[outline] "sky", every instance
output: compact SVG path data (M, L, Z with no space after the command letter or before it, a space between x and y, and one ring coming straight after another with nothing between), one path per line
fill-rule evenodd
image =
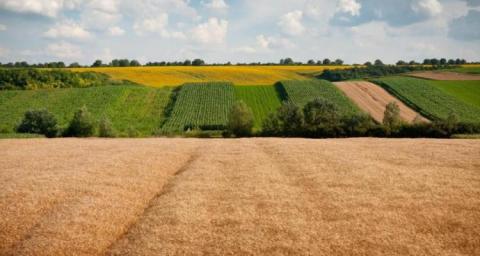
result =
M341 58L348 63L362 63L380 58L387 63L393 63L399 60L422 60L426 58L464 58L470 61L480 61L480 0L0 0L0 62L26 61L30 63L59 61L89 64L98 59L108 62L115 58L136 59L143 63L150 61L178 61L188 59L201 58L209 63L238 62L278 62L281 58L290 57L297 61Z

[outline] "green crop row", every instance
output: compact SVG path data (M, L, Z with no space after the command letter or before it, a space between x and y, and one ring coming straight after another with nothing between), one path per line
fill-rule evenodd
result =
M275 112L281 105L281 102L275 89L274 86L236 86L235 88L237 101L238 99L246 103L252 110L254 117L254 129L260 129L264 119L271 113Z
M331 83L327 81L313 79L315 80L306 80L302 81L296 80L282 81L277 83L276 87L283 100L288 100L302 108L309 102L317 98L325 99L337 105L339 112L344 115L356 114L360 112L359 108L355 104L350 101L350 99Z
M480 122L480 108L462 101L454 96L448 94L435 86L432 82L427 80L407 77L387 77L385 78L375 79L374 82L380 85L405 103L419 112L423 115L433 120L446 118L449 114L453 113L457 115L460 121L469 122Z
M220 82L212 82L210 83L191 83L183 85L179 90L174 102L173 107L169 116L162 128L163 132L182 132L190 129L211 130L220 130L224 128L228 121L228 115L232 105L235 100L235 90L232 84Z

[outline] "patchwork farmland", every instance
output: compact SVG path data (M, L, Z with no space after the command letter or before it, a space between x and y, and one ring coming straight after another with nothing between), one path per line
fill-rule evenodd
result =
M395 102L400 106L400 117L407 122L412 122L418 118L424 121L428 120L419 115L419 114L391 95L379 86L369 82L363 81L353 81L351 82L338 82L334 84L339 88L358 106L364 111L370 114L376 121L380 123L383 121L385 109L388 103Z

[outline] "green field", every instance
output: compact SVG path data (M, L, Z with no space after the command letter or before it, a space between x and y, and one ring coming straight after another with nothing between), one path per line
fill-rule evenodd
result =
M451 95L469 104L476 106L480 108L480 81L428 81L446 93Z
M353 104L347 96L346 96L330 82L323 80L309 80L303 81L292 80L288 81L282 81L276 84L276 86L283 98L290 101L303 108L307 103L317 98L327 99L331 102L336 104L341 114L346 115L358 113L360 112L357 106Z
M191 83L183 85L179 90L173 106L172 111L162 128L163 132L182 132L189 129L212 130L222 130L226 125L228 120L228 116L232 105L235 100L235 90L233 85L229 83L219 82L212 82L210 83Z
M236 86L235 89L236 95L236 99L244 101L252 110L254 117L255 125L255 129L260 129L263 121L270 113L274 112L281 106L281 102L277 92L274 86Z
M452 71L461 73L476 74L480 74L480 66L476 66L472 67L466 67L456 68L448 71Z
M423 115L431 119L445 118L452 112L456 114L461 121L470 122L480 122L480 108L474 106L464 102L456 97L447 93L441 89L436 87L432 82L428 80L405 77L385 77L387 78L376 79L372 81L380 85L405 103L418 111Z
M24 112L30 109L40 109L45 108L55 115L60 125L65 127L73 116L75 111L85 105L96 119L100 119L104 114L110 119L115 130L122 135L126 136L134 134L141 136L150 136L158 129L162 121L163 112L164 108L167 103L171 89L167 88L161 89L133 86L103 86L101 87L60 89L44 90L22 90L0 91L0 129L4 130L13 131L14 126L22 119Z

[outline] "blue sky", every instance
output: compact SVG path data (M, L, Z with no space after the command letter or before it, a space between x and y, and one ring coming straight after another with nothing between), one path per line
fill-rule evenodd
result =
M420 60L433 57L462 58L480 61L480 0L242 0L69 0L0 0L0 62L21 61L35 62L56 61L91 63L97 58L107 62L114 58L137 59L142 62L164 60L168 61L201 58L209 62L239 62L270 61L277 62L280 58L291 57L295 60L304 61L310 59L341 58L350 63L359 63L380 58L387 62L392 63L400 59L409 60Z

